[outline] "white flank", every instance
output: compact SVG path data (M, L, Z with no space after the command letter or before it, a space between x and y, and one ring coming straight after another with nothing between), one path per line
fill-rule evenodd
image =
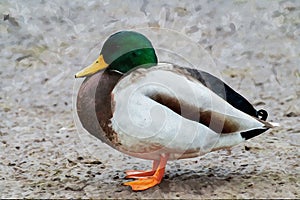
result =
M198 151L202 154L211 151L212 149L231 146L243 141L239 133L232 133L225 135L221 135L215 132L203 124L187 119L179 115L168 108L149 98L149 96L156 94L162 94L183 101L187 102L192 106L204 110L211 110L231 117L231 120L239 124L239 131L258 128L264 125L252 117L236 109L206 87L202 85L199 81L191 79L170 70L173 66L169 64L161 64L156 67L148 69L138 69L121 79L112 92L114 103L114 112L111 121L112 128L118 133L118 137L123 147L131 151L129 154L134 154L138 157L150 159L148 154L155 155L162 152L177 153L188 151Z

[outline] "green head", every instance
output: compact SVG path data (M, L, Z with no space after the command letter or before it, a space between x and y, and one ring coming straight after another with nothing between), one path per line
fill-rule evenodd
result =
M79 72L74 77L82 77L86 76L91 75L101 70L106 68L110 70L115 70L120 72L125 73L136 67L142 67L147 68L153 66L157 64L157 59L154 48L149 40L143 35L139 33L132 31L122 31L114 34L109 37L105 42L98 58L93 64Z

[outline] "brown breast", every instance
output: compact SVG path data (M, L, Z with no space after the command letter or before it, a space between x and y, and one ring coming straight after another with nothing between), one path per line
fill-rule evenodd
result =
M111 92L118 81L121 78L122 74L112 71L106 71L98 73L86 78L82 84L79 90L77 97L77 111L78 115L83 127L91 134L98 138L104 142L115 148L118 144L116 133L109 127L110 121L112 117L111 102Z

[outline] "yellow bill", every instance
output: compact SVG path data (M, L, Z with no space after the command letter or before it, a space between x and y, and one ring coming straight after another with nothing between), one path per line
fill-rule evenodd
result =
M90 65L77 73L76 72L75 78L79 78L87 76L94 74L99 71L105 69L108 65L104 60L103 55L100 55L96 60L95 62L94 62Z

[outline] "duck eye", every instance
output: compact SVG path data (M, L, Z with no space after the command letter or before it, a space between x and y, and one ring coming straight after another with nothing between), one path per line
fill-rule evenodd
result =
M96 62L97 63L99 63L98 59Z

